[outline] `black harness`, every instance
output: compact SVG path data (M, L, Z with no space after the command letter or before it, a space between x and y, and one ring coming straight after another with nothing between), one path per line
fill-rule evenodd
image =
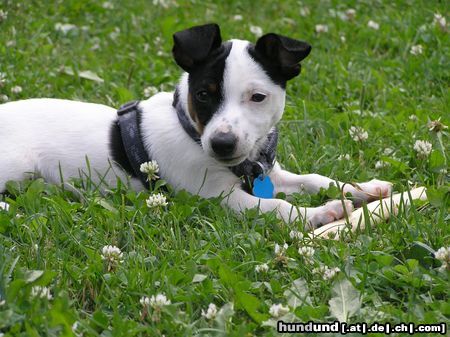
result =
M118 116L118 124L123 145L129 162L134 172L135 176L137 176L147 189L150 187L147 175L140 171L140 164L150 161L149 155L147 153L143 144L140 129L140 123L139 119L140 115L139 106L139 101L131 101L121 106L117 112Z
M151 160L142 142L142 138L140 130L139 121L140 112L139 107L139 101L133 101L125 104L118 109L118 125L120 129L120 133L127 157L135 174L147 188L149 188L148 176L140 171L140 165ZM242 186L247 192L252 193L252 188L254 179L266 176L271 170L275 162L278 131L274 126L266 137L266 140L260 151L259 156L255 161L246 160L239 164L229 168L234 174L242 180ZM188 117L175 95L173 106L176 110L179 121L186 133L201 147L201 136L194 127Z

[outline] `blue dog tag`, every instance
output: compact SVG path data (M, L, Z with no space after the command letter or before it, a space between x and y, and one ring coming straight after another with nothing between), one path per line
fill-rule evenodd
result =
M253 195L260 198L265 198L269 199L273 198L274 188L274 186L269 176L265 176L261 175L254 179L253 184Z

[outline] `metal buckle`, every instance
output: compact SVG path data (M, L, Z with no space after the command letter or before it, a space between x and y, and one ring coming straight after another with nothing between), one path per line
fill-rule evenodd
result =
M135 110L140 102L141 101L135 100L137 101L131 101L126 103L120 107L117 111L117 115L120 116L121 116L131 111Z

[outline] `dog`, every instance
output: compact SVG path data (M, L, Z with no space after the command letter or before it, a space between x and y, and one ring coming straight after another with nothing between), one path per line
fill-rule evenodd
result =
M300 62L310 54L311 47L308 43L273 33L260 37L255 44L241 40L222 41L218 24L205 24L174 33L173 58L184 71L174 93L160 92L146 100L130 104L118 110L104 105L57 99L29 99L0 105L0 193L5 190L6 181L26 179L29 173L37 174L49 182L56 183L79 177L80 172L90 172L89 177L96 183L114 185L118 179L125 181L136 191L142 191L148 184L136 168L144 160L155 160L159 166L159 175L177 190L184 190L208 198L222 196L222 203L238 212L258 207L261 212L276 212L277 216L286 222L303 221L310 229L343 217L354 208L351 200L335 200L314 208L298 208L285 200L273 198L280 191L288 196L294 193L315 193L335 183L356 200L365 201L387 196L391 193L391 183L375 180L359 184L358 188L317 174L298 175L282 169L274 154L277 138L276 126L282 116L285 104L286 83L300 74ZM263 184L262 192L255 190L257 184ZM132 122L120 119L130 117Z

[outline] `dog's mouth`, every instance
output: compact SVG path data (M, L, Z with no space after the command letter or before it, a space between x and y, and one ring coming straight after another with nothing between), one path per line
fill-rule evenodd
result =
M234 166L239 164L243 162L247 157L246 155L240 155L242 156L237 156L229 158L217 157L215 157L215 159L226 166Z

